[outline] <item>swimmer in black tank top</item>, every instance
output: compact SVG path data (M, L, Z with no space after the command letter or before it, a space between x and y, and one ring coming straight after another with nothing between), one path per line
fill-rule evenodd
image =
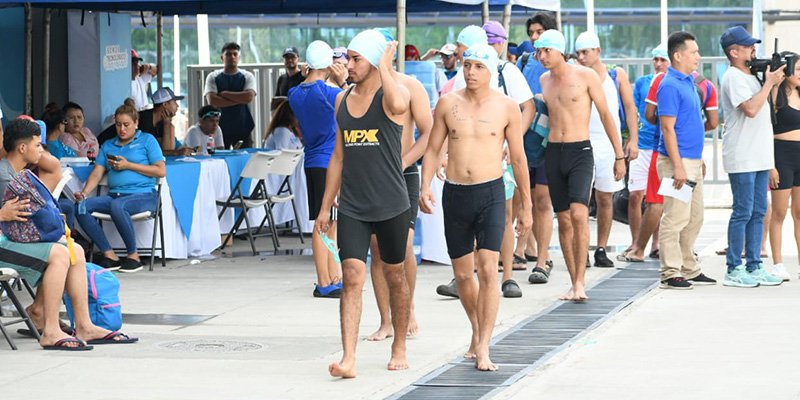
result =
M315 229L326 233L330 223L330 210L335 197L339 193L339 210L338 221L340 256L343 272L343 288L341 296L341 320L343 355L341 361L329 364L329 372L333 377L352 378L356 377L355 356L362 305L361 296L366 274L366 259L371 234L376 234L385 278L389 286L391 310L395 335L388 370L407 369L406 341L409 313L409 291L403 267L409 225L406 213L409 207L408 196L402 170L401 151L402 119L408 109L410 93L392 77L392 60L397 42L387 43L380 32L369 30L357 34L348 47L348 71L355 85L337 97L336 110L338 129L335 148L328 167L326 188L320 213L315 224Z
M465 52L464 73L467 87L440 98L434 113L434 125L423 161L423 172L420 197L420 207L423 212L432 213L431 181L439 163L439 154L446 137L448 141L448 154L447 179L442 196L446 241L453 268L459 296L472 326L471 344L464 358L473 358L477 369L485 371L498 370L489 355L489 344L496 319L499 300L497 269L500 249L505 228L505 190L502 175L503 142L507 141L514 174L519 181L529 182L528 170L522 142L520 108L515 101L490 87L491 76L497 72L498 55L493 48L485 44L475 44ZM522 202L517 229L518 237L524 237L532 223L532 210L529 185L520 185ZM479 284L473 279L473 269L477 265ZM474 260L473 249L477 249L478 261Z

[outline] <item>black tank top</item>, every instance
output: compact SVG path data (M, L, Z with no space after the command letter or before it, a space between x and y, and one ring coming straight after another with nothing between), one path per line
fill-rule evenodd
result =
M791 107L787 104L786 106L777 109L775 114L777 123L773 127L773 133L776 135L791 131L800 129L800 111Z
M344 94L337 115L337 122L343 137L344 148L342 177L338 211L357 220L374 222L390 219L406 211L409 207L408 193L402 173L401 142L403 126L397 124L386 115L382 104L383 92L382 87L376 92L366 113L360 118L353 117L348 110L346 101L352 88Z

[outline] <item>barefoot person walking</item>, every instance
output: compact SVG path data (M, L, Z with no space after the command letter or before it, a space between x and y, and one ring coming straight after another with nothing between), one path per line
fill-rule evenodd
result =
M472 340L465 358L475 358L475 368L486 371L496 371L497 367L489 358L489 345L496 318L499 300L497 285L497 265L505 226L505 194L502 163L504 141L508 140L508 148L515 177L524 183L529 181L520 128L521 114L519 106L515 101L490 87L490 82L497 70L498 58L496 51L486 44L474 44L464 54L464 75L467 87L440 98L434 113L434 123L429 144L424 157L420 199L420 207L423 212L431 213L434 199L430 188L432 178L438 166L438 156L445 139L448 139L448 155L447 178L442 197L446 241L453 268L459 296L472 326ZM524 237L532 223L530 190L526 184L520 187L523 206L520 211L517 229L518 237ZM473 280L473 269L477 265L479 285ZM477 247L478 263L474 262L474 251Z
M537 49L537 58L548 71L540 79L550 118L549 142L545 154L545 163L551 198L554 210L557 214L559 230L559 238L563 254L571 278L572 288L560 299L581 301L588 299L585 290L585 262L587 258L589 237L588 224L588 211L589 195L594 173L593 153L589 133L590 114L594 103L614 152L613 176L616 181L621 180L625 173L624 156L614 118L607 105L605 96L598 75L590 68L568 64L563 56L565 51L565 38L558 30L548 30L541 35L534 45Z
M355 85L336 97L336 111L338 130L334 150L328 167L325 194L314 228L325 234L330 224L330 208L339 193L339 242L343 271L343 286L340 307L343 356L340 362L330 364L329 373L334 377L351 378L356 377L355 354L362 307L362 290L366 276L366 259L371 234L376 233L385 279L389 288L389 295L394 334L389 370L407 369L406 342L409 314L409 290L403 266L409 229L407 213L409 206L406 184L403 178L401 151L402 121L408 110L410 92L393 78L392 59L397 43L388 43L378 31L368 30L355 36L348 47L348 72Z

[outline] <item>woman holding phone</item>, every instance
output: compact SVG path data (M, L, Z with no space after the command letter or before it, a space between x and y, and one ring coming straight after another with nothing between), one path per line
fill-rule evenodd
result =
M164 177L166 173L165 160L158 142L154 136L140 131L138 127L138 112L128 103L117 108L115 115L116 138L104 142L98 153L95 167L87 180L83 190L75 194L76 200L84 203L78 207L77 219L80 225L90 238L103 254L103 258L95 262L105 268L122 272L136 272L142 269L136 243L136 237L131 215L147 211L155 211L157 204L157 195L156 186L157 178ZM91 216L91 212L99 212L111 215L113 222L126 246L127 256L121 259L116 255L107 239L99 222ZM85 196L93 191L105 174L108 169L108 194L94 197Z

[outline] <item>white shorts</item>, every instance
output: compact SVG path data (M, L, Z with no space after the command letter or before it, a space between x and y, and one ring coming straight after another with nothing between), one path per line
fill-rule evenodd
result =
M594 188L598 191L611 193L624 189L624 184L623 180L615 181L614 174L615 152L605 132L606 131L592 132L590 129L590 138L591 140L595 167Z
M637 191L642 191L646 190L649 170L649 168L653 152L652 150L639 150L638 157L629 163L628 180L628 188L630 192Z

